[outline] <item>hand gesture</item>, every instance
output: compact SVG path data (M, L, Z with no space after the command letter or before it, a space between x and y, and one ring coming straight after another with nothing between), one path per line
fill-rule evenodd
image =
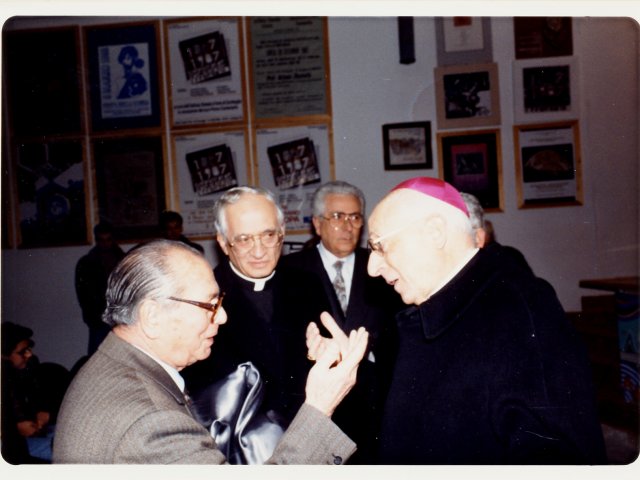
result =
M316 359L316 363L311 369L307 378L306 391L306 403L310 404L328 416L332 415L335 409L355 384L358 365L362 359L366 350L368 339L368 333L364 327L351 331L348 338L328 313L324 312L321 315L321 321L331 334L331 338L322 337L317 326L312 322L307 330L307 344L309 348L309 357Z

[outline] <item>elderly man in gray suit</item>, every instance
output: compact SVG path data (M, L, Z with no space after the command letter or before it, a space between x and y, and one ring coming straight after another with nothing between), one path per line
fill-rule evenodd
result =
M198 251L178 242L159 240L137 247L124 258L110 276L104 320L113 327L112 332L76 376L66 395L59 415L53 453L53 463L161 463L221 464L227 461L209 433L193 416L179 371L188 365L208 357L219 327L227 321L227 314L221 306L222 296L209 263ZM266 463L285 464L341 464L355 452L355 445L330 419L335 408L354 385L358 366L366 348L368 333L362 328L346 336L327 313L321 319L337 340L335 347L320 354L308 377L305 402Z

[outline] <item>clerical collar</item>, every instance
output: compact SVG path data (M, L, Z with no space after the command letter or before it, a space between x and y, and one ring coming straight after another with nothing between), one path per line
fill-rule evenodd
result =
M435 288L429 296L430 299L434 295L453 279L467 264L477 253L479 250L479 248L470 249L467 253L450 273L437 288Z
M271 274L266 277L260 278L252 278L247 276L243 274L234 266L232 262L228 262L233 272L241 278L245 280L254 284L254 291L263 291L266 283L269 280L275 275L275 269Z

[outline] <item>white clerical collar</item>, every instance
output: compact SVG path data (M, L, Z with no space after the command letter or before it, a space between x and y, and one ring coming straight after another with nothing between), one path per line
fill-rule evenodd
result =
M476 248L469 251L458 264L450 273L438 287L433 290L429 298L434 295L453 279L466 265L476 254L479 250L479 248Z
M154 355L148 352L136 345L131 344L140 351L148 356L162 367L169 375L174 381L179 388L181 392L185 392L185 382L183 378L180 374L178 370L161 360Z
M265 277L261 278L252 278L247 276L243 274L234 266L232 262L229 263L233 272L241 278L245 280L254 284L254 291L260 291L264 290L265 285L267 281L271 279L275 275L275 270L271 272L271 274Z

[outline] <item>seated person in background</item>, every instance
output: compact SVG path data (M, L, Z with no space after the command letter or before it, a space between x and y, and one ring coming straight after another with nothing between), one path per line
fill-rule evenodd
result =
M304 400L304 386L310 363L306 358L305 335L306 326L319 318L321 312L329 310L328 302L316 294L323 287L313 275L302 272L290 272L278 265L284 238L284 216L272 193L263 189L245 186L228 190L216 202L214 215L217 241L224 254L214 271L217 282L225 293L225 309L233 320L220 331L218 346L208 359L185 369L184 376L188 388L198 400L200 391L229 374L244 362L252 362L259 372L264 382L265 397L263 404L264 410L284 425L291 420Z
M160 225L161 233L163 238L182 242L203 253L204 253L204 249L200 244L193 242L183 235L183 217L178 212L166 210L160 214Z
M335 412L333 419L358 445L358 452L350 459L350 463L369 464L376 463L377 443L382 407L390 379L391 370L396 347L396 336L394 316L402 305L399 296L380 278L372 278L367 274L368 250L359 246L364 219L365 201L363 192L355 186L343 181L332 181L324 184L315 191L312 202L314 231L320 240L317 245L282 257L281 265L313 274L322 282L323 289L315 293L324 297L331 307L330 313L345 333L364 325L370 335L368 351L359 369L357 384Z
M407 308L396 316L399 338L398 353L383 416L380 444L380 462L386 464L600 464L606 461L602 433L598 420L589 362L580 338L570 325L551 285L510 262L503 262L498 249L477 249L467 209L458 191L446 182L435 178L417 177L400 183L378 203L369 219L370 249L368 271L371 276L382 276L400 295ZM316 355L329 343L317 337L309 339L309 355Z
M209 356L218 328L227 322L227 313L221 305L221 294L210 264L198 251L180 242L158 240L132 249L110 276L104 320L113 327L112 331L75 377L65 396L59 416L53 459L55 463L159 463L222 464L225 459L208 432L193 416L180 372L185 367ZM338 404L355 383L358 365L365 352L368 334L363 328L346 338L327 314L322 319L334 336L336 346L320 355L308 376L305 401L268 463L335 464L348 459L355 449L353 442L341 432L329 418Z
M475 241L475 246L479 248L484 248L488 247L500 249L500 255L504 258L513 261L529 273L534 273L522 253L514 247L501 245L495 239L493 227L492 223L484 218L484 211L479 201L474 195L464 192L459 192L467 208L474 233Z
M47 401L46 393L41 387L37 373L38 362L32 351L35 343L32 339L33 331L29 328L10 322L1 322L2 358L2 455L8 463L43 463L51 460L51 443L54 431L50 428L51 413Z

